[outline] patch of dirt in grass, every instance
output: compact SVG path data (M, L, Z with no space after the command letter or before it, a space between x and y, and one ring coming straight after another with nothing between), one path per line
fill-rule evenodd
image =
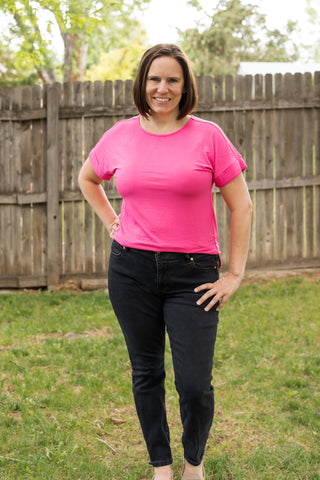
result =
M79 286L79 284L77 281L73 280L69 280L65 282L54 288L55 293L56 292L63 291L76 292L80 292L82 291Z
M79 333L73 332L68 332L64 334L58 333L47 333L41 334L34 338L29 340L26 344L23 344L24 347L29 346L38 345L44 343L48 339L66 339L72 341L78 338L98 337L109 338L111 335L109 327L104 327L101 329L97 329L83 332ZM0 344L0 351L6 351L14 349L21 347L22 346L12 345L1 346Z
M304 278L316 281L320 280L320 267L311 267L309 268L294 268L290 269L286 268L272 269L264 268L266 269L261 269L247 270L244 278L243 283L247 284L251 284L257 281L266 280L266 281L275 280L289 279L296 278Z

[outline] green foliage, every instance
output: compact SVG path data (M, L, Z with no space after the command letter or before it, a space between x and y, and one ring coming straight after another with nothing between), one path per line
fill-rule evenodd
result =
M7 15L8 21L8 33L4 36L3 40L11 55L14 56L17 68L16 72L23 71L28 64L27 75L31 65L40 77L43 73L42 72L47 71L49 76L55 79L53 73L56 63L54 54L50 49L52 42L48 36L52 23L51 20L47 22L46 28L41 30L41 6L39 2L29 2L29 0L23 0L20 2L13 0L0 0L0 9Z
M29 57L21 55L20 51L15 51L7 45L0 41L0 86L12 85L19 85L23 79L23 84L32 85L37 82L38 76L34 69Z
M291 42L290 37L296 26L292 21L288 23L286 32L282 34L279 30L269 31L266 26L265 15L260 14L257 5L245 4L240 0L219 0L212 13L205 12L198 0L190 0L189 3L203 13L203 20L199 22L196 28L189 29L184 32L180 31L180 44L192 61L196 75L233 74L237 72L240 61L289 61L297 58L297 47Z
M309 58L314 61L320 62L320 37L319 33L320 15L320 0L307 0L307 12L310 24L311 39L314 38L314 41L308 45L304 45L305 49L308 53Z
M132 79L135 75L141 55L146 49L148 41L146 32L138 20L126 18L128 20L122 19L121 24L115 25L113 30L109 32L97 31L90 41L100 47L89 49L88 61L87 64L88 68L85 74L85 80L93 81L98 80L104 81L107 80L123 80ZM109 43L110 47L106 48Z
M94 81L98 80L102 81L109 80L122 80L133 79L137 70L139 60L146 48L147 40L146 33L139 31L130 33L130 43L126 43L115 48L108 52L102 52L100 56L99 63L93 65L86 71L85 80Z
M277 29L271 31L267 31L267 40L261 49L259 58L256 61L285 62L297 60L299 55L298 48L296 44L291 41L293 33L297 30L297 22L288 21L286 26L286 30L284 33Z
M8 29L2 36L2 43L4 51L0 58L0 62L4 65L3 70L11 71L7 74L8 81L13 76L16 83L23 70L27 73L20 78L21 83L30 81L30 66L44 83L49 83L60 80L69 81L82 80L87 64L87 56L89 56L89 64L98 57L97 52L103 48L106 52L115 45L129 25L135 24L134 14L135 10L148 4L149 0L132 0L128 2L123 0L0 0L0 11L8 17ZM57 47L59 41L64 50L64 59L58 58ZM14 59L16 67L12 73L10 62L6 61L6 56Z
M104 81L109 80L113 81L118 80L123 80L132 79L137 68L138 60L145 49L144 45L141 49L141 44L132 44L134 45L115 49L110 52L102 52L98 65L94 65L86 71L85 80L88 80L92 82L99 80Z

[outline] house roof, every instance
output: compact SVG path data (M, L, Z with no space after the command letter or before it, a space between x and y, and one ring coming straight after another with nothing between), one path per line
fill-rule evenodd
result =
M282 74L289 73L302 73L320 71L320 63L314 63L292 62L240 62L239 68L237 73L240 75L251 75L260 74L264 75L269 74L273 74L273 75L278 73Z

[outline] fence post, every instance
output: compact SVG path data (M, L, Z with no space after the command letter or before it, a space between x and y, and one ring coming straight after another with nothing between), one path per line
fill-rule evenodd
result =
M60 160L58 156L59 134L59 108L61 95L59 83L47 86L47 181L47 285L48 289L54 289L59 283L59 279L61 263L61 257L60 253L61 243L61 237L60 233L61 227L59 201L60 165Z

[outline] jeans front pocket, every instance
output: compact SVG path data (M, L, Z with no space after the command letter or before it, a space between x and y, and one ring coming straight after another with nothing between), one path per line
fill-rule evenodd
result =
M111 247L111 255L116 256L120 256L126 251L126 247L124 247L115 240L113 240Z
M195 254L190 254L190 261L193 266L196 270L203 271L208 271L217 270L219 267L219 256L215 254L204 254L199 253Z

